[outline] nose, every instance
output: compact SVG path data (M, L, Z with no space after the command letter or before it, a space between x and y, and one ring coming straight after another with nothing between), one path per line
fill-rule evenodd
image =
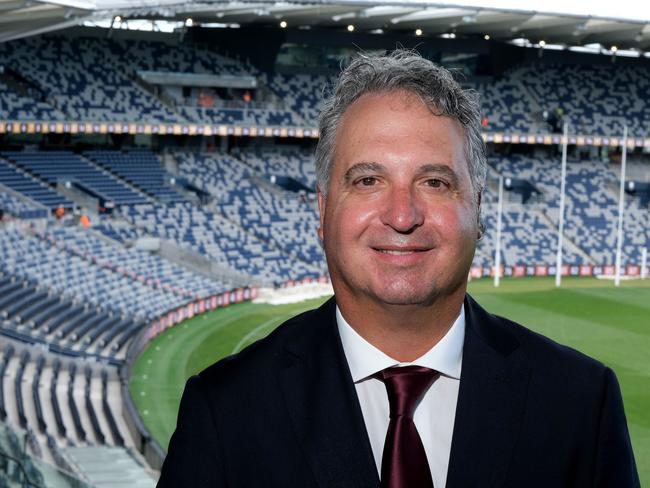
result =
M423 224L425 213L421 203L415 194L413 189L409 187L393 188L385 202L385 207L382 216L382 223L391 227L396 231L402 233L409 233Z

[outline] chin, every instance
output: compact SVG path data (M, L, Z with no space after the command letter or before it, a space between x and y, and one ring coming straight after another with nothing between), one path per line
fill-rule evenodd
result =
M439 293L434 289L430 288L424 289L407 286L391 286L389 289L378 290L375 296L378 301L387 305L402 305L406 306L419 305L428 305L434 302Z

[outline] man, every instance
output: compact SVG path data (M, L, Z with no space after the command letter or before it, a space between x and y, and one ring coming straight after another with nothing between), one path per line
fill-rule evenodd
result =
M159 486L300 487L475 487L639 486L618 384L611 369L506 320L488 314L466 294L467 277L480 233L480 198L486 171L478 102L472 94L462 90L447 71L408 51L397 51L387 56L357 58L341 75L332 98L326 102L320 120L320 138L316 153L321 236L336 297L318 309L291 319L265 339L188 380Z

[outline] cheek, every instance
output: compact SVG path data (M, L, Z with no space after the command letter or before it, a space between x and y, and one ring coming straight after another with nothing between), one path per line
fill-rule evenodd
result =
M466 235L470 235L474 237L478 229L476 212L474 209L459 205L442 205L432 209L429 213L429 218L440 234L443 238L446 236L452 239L461 238Z
M350 240L360 236L370 227L377 214L377 209L371 206L366 206L362 204L355 204L351 203L337 206L330 214L326 215L326 225L331 233L332 232L337 236L337 240Z

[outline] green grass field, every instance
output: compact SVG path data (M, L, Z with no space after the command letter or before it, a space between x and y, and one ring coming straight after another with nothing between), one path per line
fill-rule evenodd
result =
M564 278L562 289L556 289L552 278L517 278L503 280L499 289L494 288L491 281L480 280L470 283L470 293L489 311L506 316L554 339L598 359L614 369L621 384L631 436L643 486L650 486L650 281L623 281L621 288L615 288L612 282L581 278ZM177 409L185 380L218 359L237 351L265 335L287 318L303 310L318 306L324 299L289 305L275 306L244 303L196 317L181 324L157 337L143 353L134 366L130 391L146 425L154 437L166 448L175 426Z

